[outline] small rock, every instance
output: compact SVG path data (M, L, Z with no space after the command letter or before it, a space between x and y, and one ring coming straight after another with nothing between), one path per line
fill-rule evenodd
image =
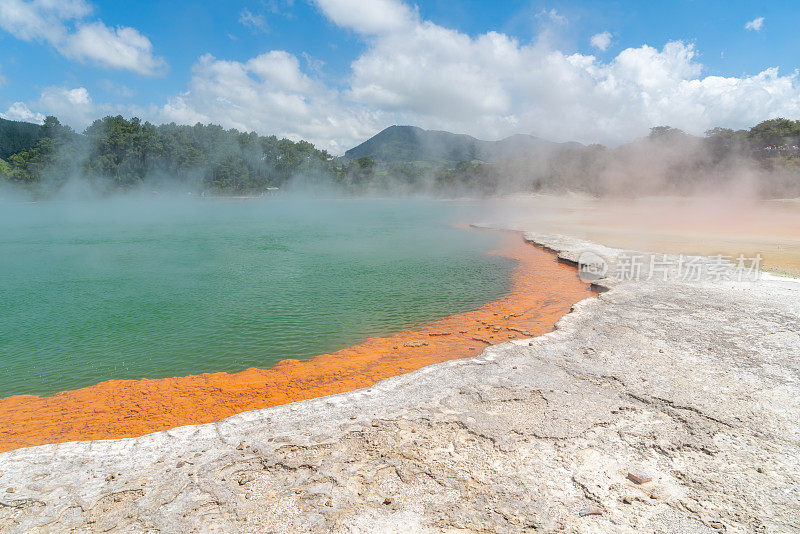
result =
M240 450L240 451L244 449L244 442L242 441L237 445L236 450Z
M757 470L758 473L762 474L766 471L763 469L764 468L759 466L756 470ZM2 472L0 472L0 476L2 476Z
M383 502L384 505L390 505L392 503L392 499L388 497L386 497Z
M512 366L512 369L517 369L517 366Z
M664 350L663 349L659 349L659 353L664 353Z
M186 466L186 462L182 461L180 461L176 464L176 468L182 468L185 464Z
M647 483L652 481L652 478L647 475L643 473L634 471L630 471L627 475L627 478L637 484L642 484Z
M245 499L250 500L252 499L252 494L248 492L248 493L245 494Z
M632 504L633 500L631 497L626 496L622 498L622 502L625 504Z
M351 420L355 420L356 419L356 415L351 415L350 418Z
M13 493L15 492L15 488L11 487L9 487L5 490L7 494L8 493Z
M725 527L723 523L719 521L711 520L713 521L709 521L709 525L713 528L714 528L718 530L725 530Z
M203 454L199 452L198 452L194 454L195 459L196 458L201 456Z
M425 341L408 341L404 343L404 346L409 347L416 347L427 346L429 342Z
M533 342L529 342L528 346L529 345L530 346L534 346L534 343Z
M397 350L399 348L396 344L394 347L393 345L393 349Z
M602 510L597 507L593 506L590 506L583 509L578 513L581 517L593 515L602 515Z
M649 496L650 498L655 500L660 498L660 495L656 493L651 493Z
M332 506L333 506L332 500L328 500L325 502L325 506L331 507Z
M254 448L253 451L253 453L258 453L259 451L259 449L258 448Z

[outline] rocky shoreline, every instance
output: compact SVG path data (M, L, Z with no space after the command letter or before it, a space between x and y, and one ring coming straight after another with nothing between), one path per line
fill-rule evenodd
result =
M135 438L38 446L0 454L0 532L108 531L341 532L800 532L800 281L764 275L759 281L598 279L594 283L605 292L576 304L549 335L487 347L478 358L449 361L381 381L370 388L236 415L220 422L179 428ZM574 262L588 250L613 262L627 252L557 235L526 234L528 240L556 252L563 261Z

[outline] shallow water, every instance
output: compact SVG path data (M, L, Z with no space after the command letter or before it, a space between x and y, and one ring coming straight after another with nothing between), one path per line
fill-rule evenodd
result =
M512 260L485 254L496 246L498 235L454 229L452 222L475 219L474 205L412 200L339 200L278 197L258 200L122 199L89 202L5 203L0 206L0 397L21 393L50 394L115 378L155 378L215 371L235 372L252 366L267 367L285 358L305 359L352 345L366 338L410 328L475 307L507 292Z

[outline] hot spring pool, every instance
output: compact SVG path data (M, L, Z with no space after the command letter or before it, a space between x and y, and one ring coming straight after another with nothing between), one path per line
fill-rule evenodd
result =
M358 343L366 338L415 327L454 313L470 310L507 292L513 261L486 254L498 243L498 236L488 232L471 232L453 227L453 222L474 220L476 206L466 203L411 200L270 198L251 200L138 199L0 204L0 397L24 393L46 395L115 378L155 378L269 366L285 358L306 359Z

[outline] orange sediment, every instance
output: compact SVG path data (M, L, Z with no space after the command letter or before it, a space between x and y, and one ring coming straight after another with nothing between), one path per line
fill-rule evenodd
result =
M499 253L517 260L510 291L505 295L472 311L447 317L418 329L369 339L355 346L316 357L309 361L285 360L268 369L250 368L238 373L219 372L163 379L113 380L47 397L20 395L0 399L0 452L35 445L72 441L132 437L179 426L217 421L241 412L339 393L371 385L384 378L409 372L430 364L458 358L477 356L487 345L547 333L574 303L590 295L588 285L578 280L575 268L556 262L553 255L526 243L516 234L508 234Z

